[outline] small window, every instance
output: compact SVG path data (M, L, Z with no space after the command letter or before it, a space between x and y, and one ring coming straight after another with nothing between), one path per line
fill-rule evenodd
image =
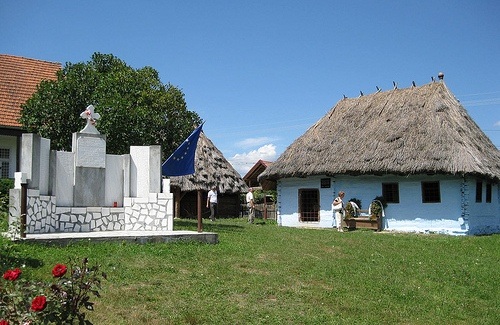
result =
M487 203L491 203L492 201L492 185L491 183L487 183L486 186L486 197L485 202Z
M331 188L331 179L329 178L322 178L320 182L321 188Z
M382 183L382 195L384 199L385 199L387 203L399 203L399 184L397 183Z
M10 167L9 163L10 155L10 149L0 148L0 177L3 178L9 178L9 171Z
M319 189L299 189L299 213L301 222L315 222L319 221L319 206L320 208L319 199Z
M482 201L482 183L481 181L477 181L476 184L476 203L481 203Z
M437 182L422 182L421 187L422 185L422 203L439 203L441 202L440 197L440 187L439 182L435 181Z

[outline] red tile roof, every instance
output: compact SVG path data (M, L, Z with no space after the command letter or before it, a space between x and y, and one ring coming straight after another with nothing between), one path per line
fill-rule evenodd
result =
M56 63L3 54L0 54L0 113L2 117L0 120L0 126L20 128L21 126L18 121L20 115L21 105L25 103L32 95L36 90L37 85L43 80L55 80L57 71L61 69L61 63Z

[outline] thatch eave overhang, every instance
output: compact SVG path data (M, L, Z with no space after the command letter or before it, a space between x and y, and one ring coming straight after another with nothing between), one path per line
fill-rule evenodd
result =
M303 135L293 142L277 160L259 176L259 182L291 177L305 177L317 175L414 175L419 174L466 175L498 181L500 177L500 152L478 126L468 115L465 109L451 93L443 82L434 82L423 86L386 91L353 99L342 99L322 118L307 130Z
M345 176L351 176L355 177L360 176L378 176L380 177L390 175L404 177L409 177L413 175L440 176L456 176L462 178L467 177L487 180L493 183L500 183L500 178L496 176L477 173L463 173L459 172L457 173L441 172L426 170L416 171L410 173L391 171L382 172L376 171L358 172L360 171L347 171L340 173L323 173L313 174L297 173L285 175L286 174L276 175L263 175L261 182L265 181L270 182L276 182L281 179L292 178L302 178L304 179L310 177L329 177L334 178L340 175Z

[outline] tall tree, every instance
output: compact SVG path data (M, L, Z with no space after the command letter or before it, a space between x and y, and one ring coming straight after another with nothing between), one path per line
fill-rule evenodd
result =
M121 60L111 54L93 53L91 61L84 63L66 63L63 69L59 71L55 81L42 81L34 94L22 107L20 122L28 132L36 133L51 140L52 149L70 151L73 133L82 130L86 122L79 116L90 103L101 116L97 123L98 132L106 135L107 143L107 152L111 154L124 154L129 152L129 147L133 145L151 145L158 144L162 146L162 160L169 156L193 130L202 121L197 113L188 110L182 91L170 84L163 85L156 70L150 67L134 69Z

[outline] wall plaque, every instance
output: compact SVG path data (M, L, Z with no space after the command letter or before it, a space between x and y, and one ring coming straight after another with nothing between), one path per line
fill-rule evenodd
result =
M104 139L99 137L93 137L81 136L77 139L76 162L76 167L84 167L105 168L106 152L106 143Z

